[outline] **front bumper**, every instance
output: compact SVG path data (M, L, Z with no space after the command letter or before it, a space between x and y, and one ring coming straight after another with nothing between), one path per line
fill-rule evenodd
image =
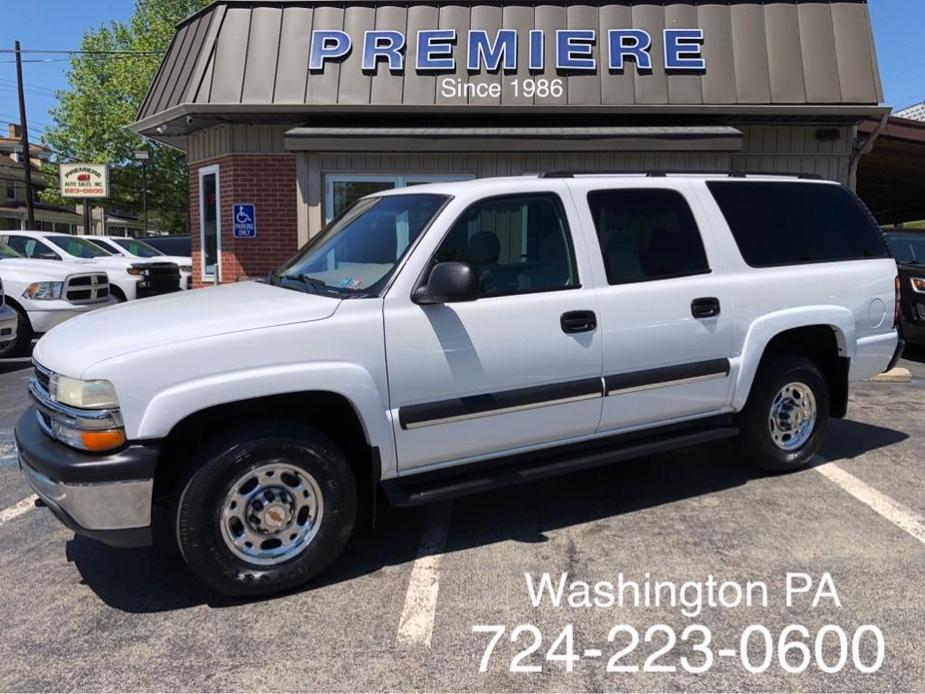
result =
M16 312L8 305L3 305L0 309L0 345L10 342L16 338L18 323L18 317Z
M31 302L26 308L33 331L38 334L43 334L67 320L91 311L113 305L116 301L111 298L91 304L73 304L64 300L53 300L42 302ZM36 308L35 304L41 304L41 308Z
M85 454L50 438L40 427L35 408L31 406L19 420L14 430L21 471L25 480L58 518L75 532L121 547L151 545L151 515L154 471L160 447L155 443L130 444L119 451L103 456Z

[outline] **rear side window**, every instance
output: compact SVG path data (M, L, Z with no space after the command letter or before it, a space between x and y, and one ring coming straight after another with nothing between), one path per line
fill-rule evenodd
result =
M703 274L710 271L700 233L686 200L680 193L670 190L644 189L595 190L588 194L588 202L595 225L609 284L618 285Z
M815 183L783 182L760 183L754 182L712 181L707 184L723 213L745 261L752 267L766 267L887 257L887 250L882 235L868 212L857 198L841 186Z

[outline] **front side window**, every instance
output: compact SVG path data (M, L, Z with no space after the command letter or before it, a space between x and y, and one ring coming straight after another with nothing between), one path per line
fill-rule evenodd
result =
M15 251L21 255L28 258L55 260L61 260L60 256L48 246L36 239L30 237L18 236L11 236L8 240L8 245Z
M570 233L564 209L558 196L544 193L491 198L472 205L455 223L436 253L435 262L461 261L470 264L476 272L482 295L486 297L577 288L579 283Z
M296 257L275 271L271 277L271 283L293 287L293 282L310 291L318 290L330 294L362 296L376 295L385 285L407 250L438 213L447 200L446 196L429 194L406 194L361 199L343 215L329 225L305 246Z
M133 256L144 258L148 258L163 255L160 251L145 243L131 238L110 239L115 244L128 253Z
M595 225L609 285L619 285L704 274L710 271L701 236L687 201L678 191L653 189L621 189L595 191L588 193L588 202Z
M45 237L48 241L71 256L83 259L90 259L111 256L111 254L83 238L64 235L52 235Z
M862 203L845 188L834 184L799 182L710 181L707 185L724 216L746 263L754 267L766 267L887 257L887 251L881 232Z

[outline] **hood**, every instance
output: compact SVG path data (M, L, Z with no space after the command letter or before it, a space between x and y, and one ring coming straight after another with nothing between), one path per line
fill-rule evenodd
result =
M253 282L241 282L227 285L169 294L96 310L67 321L49 332L39 341L33 353L36 360L47 368L74 377L80 377L85 369L98 362L140 350L154 349L168 344L269 327L324 319L332 315L341 299L325 297Z
M0 279L6 273L15 273L23 279L27 277L29 281L62 281L70 275L88 272L92 272L92 268L88 268L80 264L58 261L38 259L16 258L5 258L0 261Z

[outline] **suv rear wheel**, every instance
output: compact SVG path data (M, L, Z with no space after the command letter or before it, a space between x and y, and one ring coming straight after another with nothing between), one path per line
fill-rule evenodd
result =
M176 537L182 556L196 577L209 588L230 596L263 596L299 587L332 563L341 553L352 532L356 514L356 487L352 470L337 446L321 433L298 422L260 425L214 439L197 454L178 500L176 512Z
M760 470L776 473L790 472L807 466L820 449L826 433L830 417L830 398L827 383L814 361L798 355L782 354L770 357L763 363L756 377L747 404L737 418L741 432L737 439L737 445L741 454Z

